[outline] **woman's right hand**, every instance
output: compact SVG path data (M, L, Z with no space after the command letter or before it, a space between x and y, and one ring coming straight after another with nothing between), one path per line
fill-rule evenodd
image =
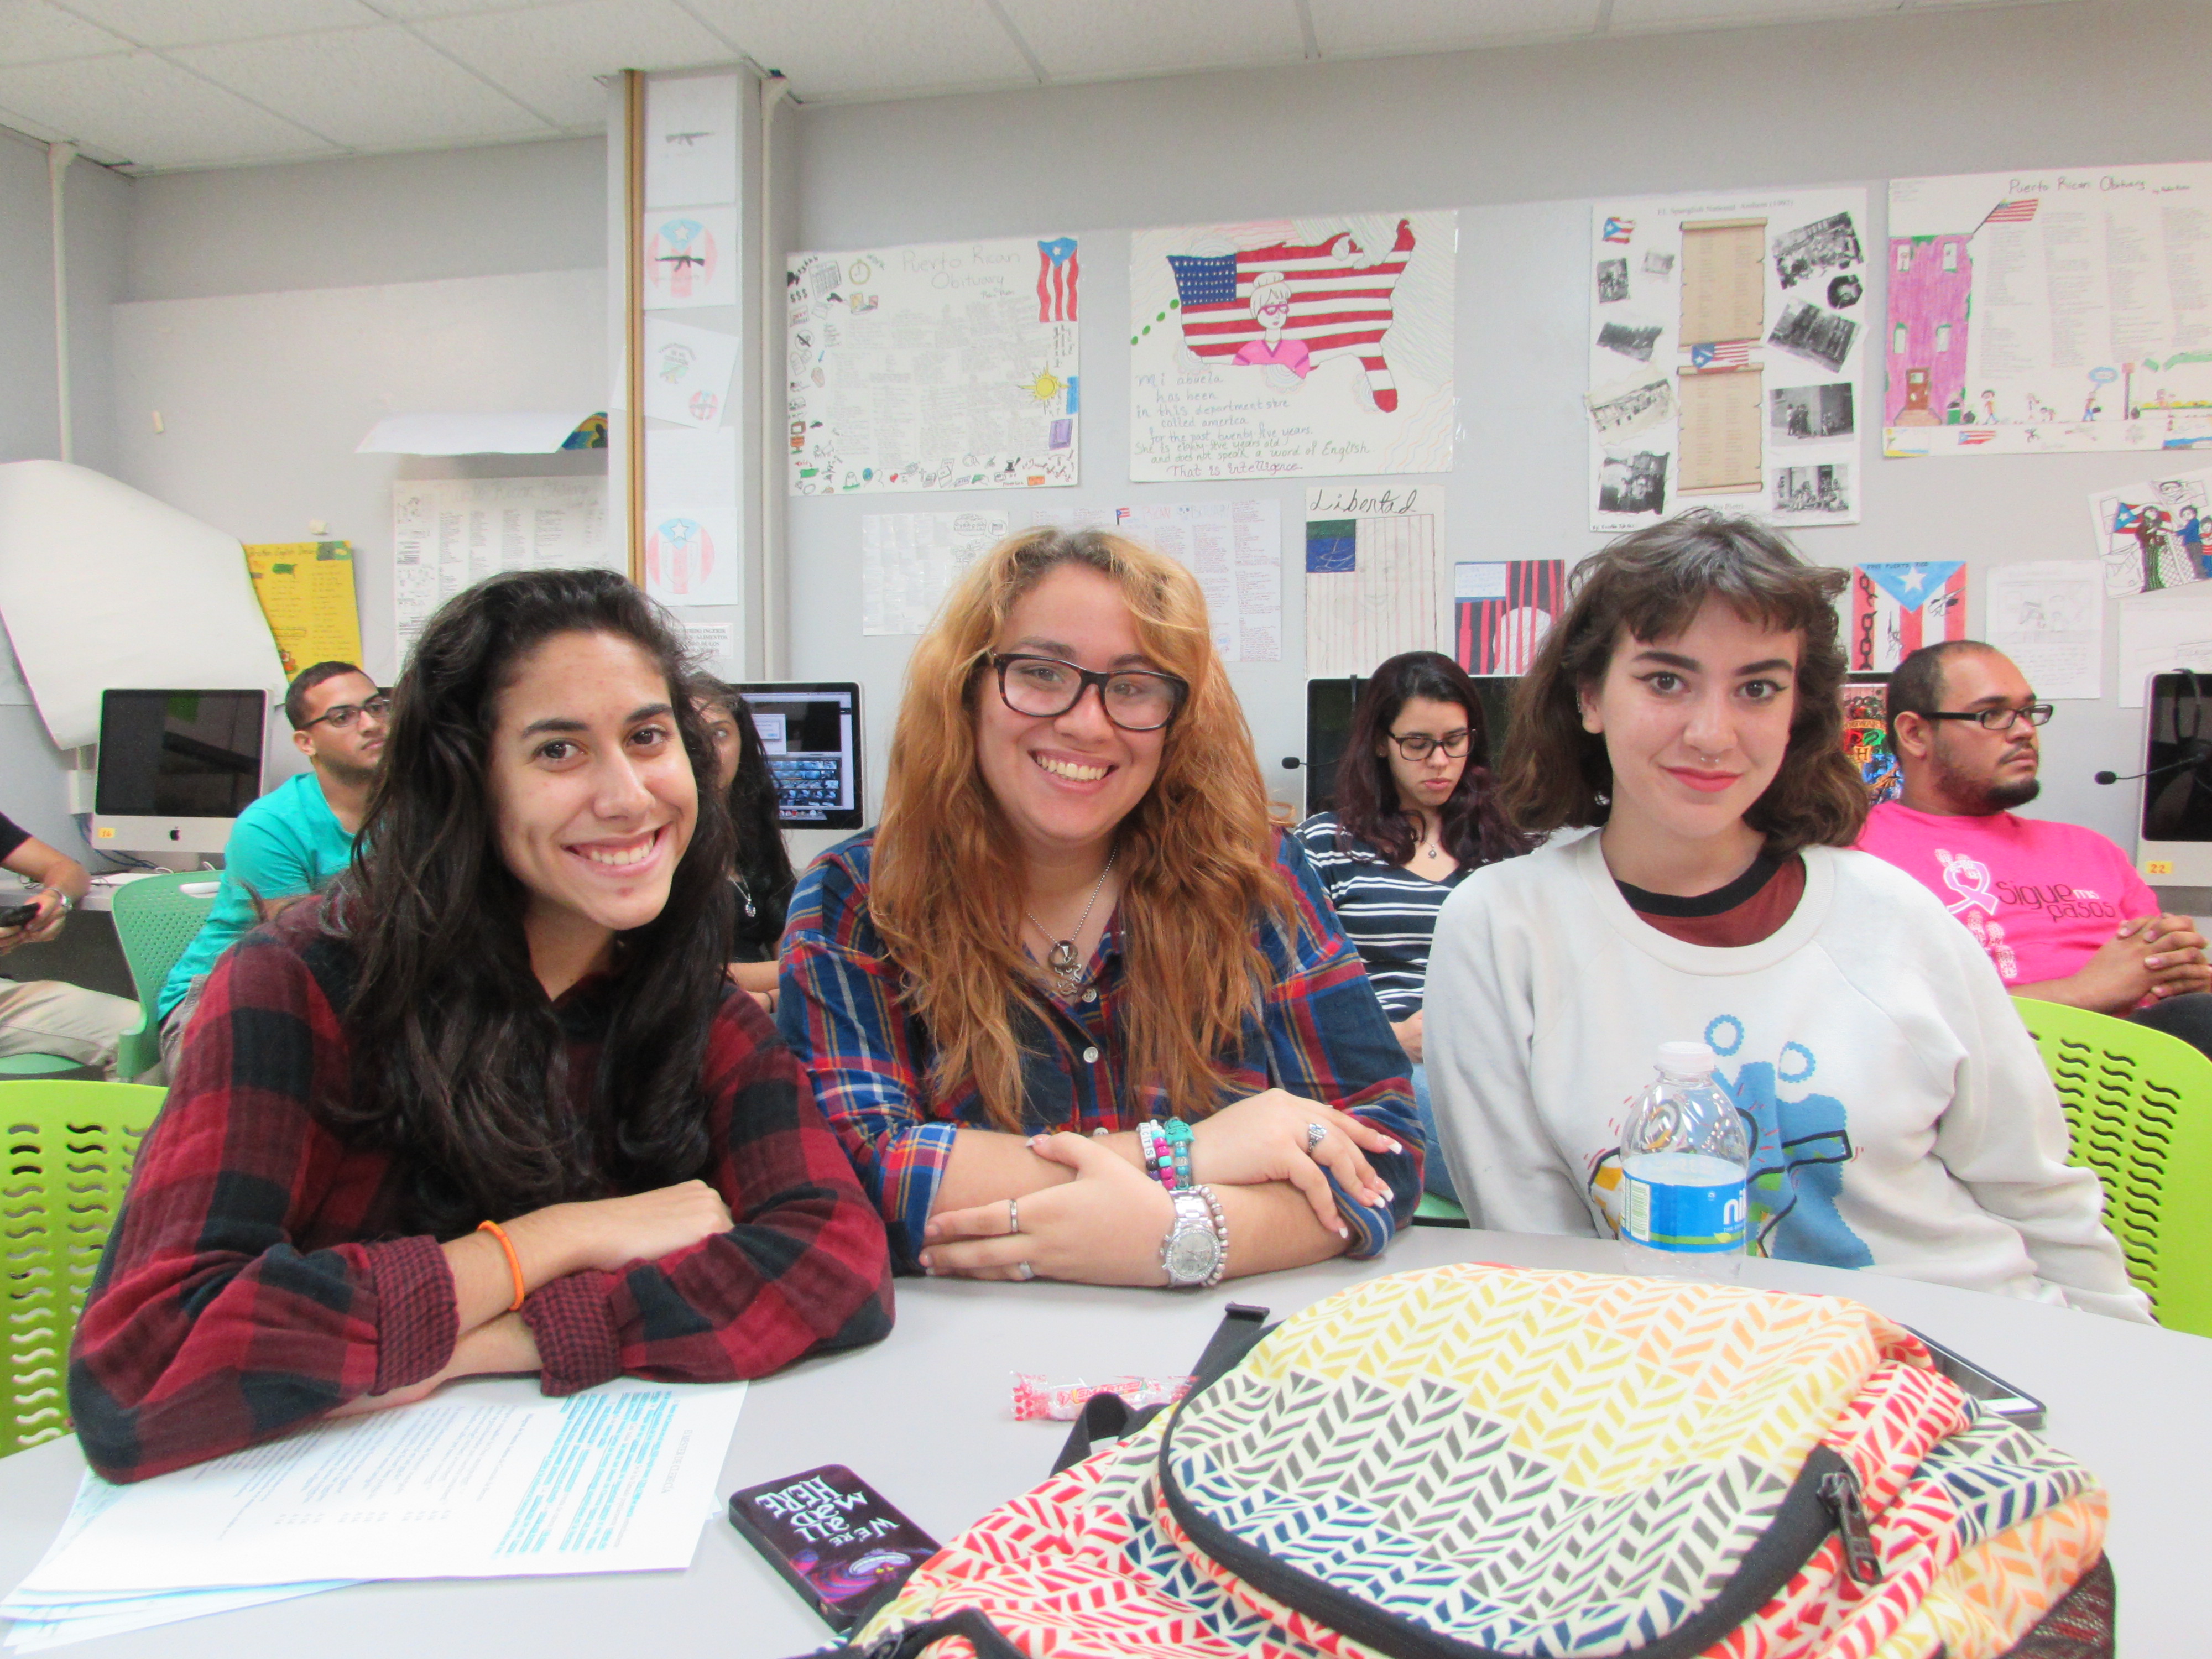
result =
M506 1230L525 1266L526 1275L537 1284L583 1271L617 1272L633 1261L658 1260L731 1229L733 1218L720 1194L704 1182L693 1180L633 1195L548 1206L506 1224Z
M1074 1170L1074 1181L1024 1194L1017 1200L997 1199L969 1208L937 1213L927 1223L921 1261L932 1275L1008 1279L1037 1277L1085 1283L1157 1286L1166 1281L1159 1251L1176 1217L1164 1188L1113 1151L1086 1137L1064 1132L1036 1138L1029 1144L1036 1155ZM1009 1217L1018 1218L1019 1231L1009 1232Z
M1406 1020L1392 1023L1391 1029L1408 1058L1416 1064L1424 1063L1423 1030L1424 1011L1418 1010Z

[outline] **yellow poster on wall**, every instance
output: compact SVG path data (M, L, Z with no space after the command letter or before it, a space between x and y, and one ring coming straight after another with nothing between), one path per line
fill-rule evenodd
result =
M362 650L352 550L346 541L324 541L280 544L250 544L244 547L256 594L279 652L287 678L315 663L329 660L360 663Z

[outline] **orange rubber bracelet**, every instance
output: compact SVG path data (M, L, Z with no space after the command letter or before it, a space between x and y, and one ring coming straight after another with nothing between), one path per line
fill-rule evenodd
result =
M505 1254L512 1275L514 1295L514 1300L507 1310L511 1313L520 1311L523 1306L526 1293L526 1281L517 1253L503 1227L495 1221L484 1220L479 1224L477 1231L489 1232L494 1236Z

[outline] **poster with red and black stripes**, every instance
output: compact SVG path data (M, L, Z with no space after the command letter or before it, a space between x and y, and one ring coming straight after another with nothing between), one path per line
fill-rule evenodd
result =
M1461 562L1455 566L1455 655L1461 666L1472 675L1517 675L1527 672L1565 603L1565 562L1560 558L1485 562Z

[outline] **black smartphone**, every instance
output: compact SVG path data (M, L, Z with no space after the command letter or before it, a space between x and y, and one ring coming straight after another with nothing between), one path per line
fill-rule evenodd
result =
M23 927L37 917L41 907L36 901L24 905L10 907L0 912L0 929L10 929Z
M1938 1369L1986 1410L2029 1429L2043 1427L2046 1412L2044 1402L2015 1386L1984 1370L1954 1351L1917 1330L1913 1332L1929 1350Z
M834 1630L848 1632L939 1548L939 1543L844 1465L828 1465L738 1491L729 1498L730 1521Z

